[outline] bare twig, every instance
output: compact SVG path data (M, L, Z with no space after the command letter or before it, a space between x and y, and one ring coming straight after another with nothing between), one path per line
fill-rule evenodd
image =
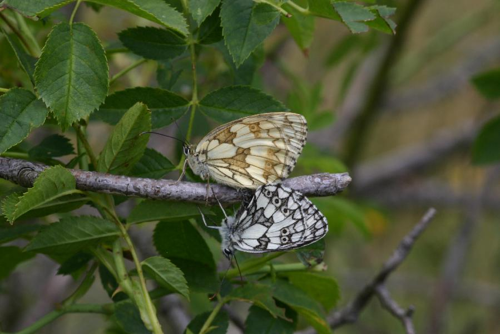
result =
M385 308L395 317L399 319L402 323L405 329L406 334L415 334L415 331L412 319L412 316L414 311L414 307L410 306L406 311L398 305L396 301L394 301L390 295L390 293L386 287L384 283L376 287L376 292L379 300L384 308Z
M204 203L207 195L205 183L178 182L171 180L157 180L131 177L78 170L70 170L76 180L77 189L113 194L154 199L171 200ZM347 173L336 174L322 173L306 176L302 176L284 180L283 184L308 196L330 196L338 193L345 189L352 180ZM23 160L0 157L0 177L26 187L30 187L38 175L48 166ZM220 201L224 203L233 203L243 200L244 193L223 185L212 184L211 186ZM215 205L216 201L212 192L209 192L209 202Z
M436 214L436 210L431 207L416 226L411 230L409 234L405 236L391 256L384 264L382 268L369 283L365 285L363 289L359 292L349 304L343 308L336 311L328 317L328 321L332 329L338 328L347 324L356 322L360 314L377 293L377 288L384 285L390 274L393 273L409 254L414 244L418 238L425 229ZM300 332L302 334L310 334L315 333L313 329Z

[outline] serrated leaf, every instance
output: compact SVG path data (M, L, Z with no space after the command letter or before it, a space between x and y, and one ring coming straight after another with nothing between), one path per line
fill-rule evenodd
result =
M333 5L336 11L340 16L342 20L351 31L352 33L356 33L367 32L369 28L364 22L369 21L375 20L376 16L368 9L354 3L344 2L334 2Z
M34 94L27 90L19 88L13 88L0 97L0 116L2 120L0 123L0 154L17 144L27 137L33 128L39 127L43 124L48 113L48 110L45 106L42 101L38 100Z
M61 219L60 221L49 225L42 229L33 239L25 250L47 253L66 255L74 254L82 249L94 246L101 242L112 240L120 236L120 232L116 226L111 222L101 218L89 216L81 216L77 217L69 217Z
M46 159L63 156L75 153L73 146L68 138L58 134L45 137L40 144L27 151L31 159Z
M0 244L8 242L16 239L25 237L30 235L34 232L37 232L41 227L41 225L34 225L32 224L28 225L24 225L20 225L8 226L4 227L0 227Z
M291 322L277 317L273 317L269 312L257 306L253 305L249 308L249 313L245 322L245 334L293 334L295 330L295 325Z
M477 90L486 98L491 100L500 98L500 69L495 69L481 73L474 76L471 81Z
M32 253L23 252L23 250L18 247L12 246L6 247L0 247L0 264L1 262L0 271L0 280L1 280L9 276L11 272L15 270L15 269L19 264L28 260L32 258L36 254Z
M70 275L85 268L90 260L94 258L91 254L80 252L82 253L77 253L62 263L57 272L57 275Z
M6 38L8 42L14 51L19 62L21 68L26 72L29 77L32 84L34 84L34 77L35 66L37 59L26 52L21 43L16 35L12 34L7 34L5 30L1 26L0 28Z
M396 24L390 17L395 13L396 9L391 7L375 5L367 8L376 15L376 20L365 22L370 27L388 34L396 34Z
M223 123L243 117L261 113L281 111L288 111L288 108L281 103L270 96L256 89L245 86L228 86L210 93L201 100L199 107L202 112L215 120Z
M32 218L37 217L44 217L51 214L56 213L60 213L69 212L75 210L79 208L89 201L88 197L78 193L62 196L50 201L35 208L30 210L16 219L16 220L20 220ZM14 195L13 201L15 199L14 205L17 204L18 198L21 194L18 193Z
M277 307L272 297L273 291L269 286L258 284L249 284L242 287L240 287L232 291L226 298L250 302L264 309L268 312L274 317L278 317L285 318L285 314L283 309Z
M100 172L115 174L121 174L126 175L131 171L135 164L142 156L147 144L149 138L149 134L140 135L144 132L151 130L151 114L146 105L139 102L128 110L116 126L108 139L106 144L99 157L97 169Z
M334 307L340 298L340 289L336 280L330 277L316 273L308 272L294 272L285 274L289 279L291 284L301 289L312 298L317 301L328 311Z
M221 8L221 21L225 42L237 68L245 61L255 48L261 44L265 39L272 32L279 22L279 11L273 7L267 4L254 2L253 0L223 0Z
M169 125L185 114L189 106L189 101L178 95L167 90L157 88L145 87L138 87L116 92L106 98L105 102L94 115L96 117L110 124L115 125L122 118L126 111L138 102L146 104L151 112L151 121L152 129L157 129Z
M18 218L27 212L41 207L44 205L61 197L82 192L76 189L76 181L72 174L67 170L60 166L56 166L45 169L37 178L32 188L28 189L28 191L18 198L8 197L3 203L3 207L4 214L11 223Z
M216 266L211 252L202 236L199 233L189 222L159 222L154 231L153 238L154 244L159 254L173 262L184 274L189 286L192 291L203 292L212 292L216 290L218 286L218 281L216 277Z
M168 173L175 169L175 167L167 158L157 151L150 148L146 148L144 154L138 162L134 166L130 175L134 176L144 178L160 179Z
M104 51L96 34L87 25L80 23L70 25L66 23L60 23L53 28L43 49L40 59L36 64L35 75L36 86L41 98L52 111L63 129L67 128L73 123L91 114L105 99L108 89L108 66Z
M265 59L264 49L262 45L256 48L254 52L238 67L236 67L229 52L223 42L220 42L213 45L223 54L224 59L229 67L232 73L234 80L234 85L245 85L249 86L253 83L256 71L261 67Z
M177 31L185 35L188 35L187 24L182 14L173 8L164 1L160 0L88 0L91 2L107 6L115 7L129 12L133 14ZM75 1L76 0L40 0L27 2L26 0L4 0L1 6L13 8L26 16L33 16L44 17L61 7Z
M174 32L169 30L152 27L138 27L125 30L118 34L120 40L123 44L126 47L136 54L148 59L157 60L168 60L180 56L186 51L187 47L186 40Z
M141 318L140 312L136 305L133 304L131 300L125 300L115 303L115 313L116 319L118 323L121 328L125 333L134 334L150 334L151 332L145 326Z
M488 122L483 126L474 142L472 150L472 159L473 163L481 165L491 164L500 161L500 117L496 117Z
M212 13L222 0L189 0L189 10L191 14L199 26L211 13Z
M171 291L177 292L185 297L189 300L189 289L186 280L182 271L169 260L163 257L155 256L156 257L151 257L142 262L143 270L147 272L159 285Z
M313 16L308 16L302 14L293 7L285 3L282 7L292 16L290 17L282 17L282 21L285 25L293 38L301 50L305 51L309 48L312 43L314 35L315 25L315 21Z
M325 242L323 238L305 247L299 248L301 249L296 250L296 254L300 261L305 265L309 267L312 266L317 265L323 262L325 249Z
M193 203L181 202L165 201L145 200L135 207L127 219L127 224L157 221L180 221L198 217L200 214L198 210L198 205ZM203 213L208 214L210 213L209 209L205 207L200 207Z
M218 7L215 11L204 20L199 29L198 39L200 44L209 45L220 41L223 39L220 15L220 10ZM231 60L231 64L233 64L232 59Z
M211 326L212 329L206 333L213 334L226 334L229 326L229 318L225 312L219 312L212 321ZM206 312L196 316L189 324L184 334L188 334L188 330L192 333L200 333L203 326L210 315L211 312Z
M340 21L341 19L338 13L333 8L331 0L308 0L308 11L313 15L326 18Z
M330 334L331 331L327 321L318 303L310 297L302 290L283 280L277 280L273 285L273 297L288 305L308 321L310 325L314 327L319 334Z

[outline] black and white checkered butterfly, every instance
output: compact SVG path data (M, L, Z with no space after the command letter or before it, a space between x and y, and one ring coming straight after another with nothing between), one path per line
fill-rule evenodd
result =
M212 226L208 227L219 229L222 239L222 251L229 259L235 250L252 253L263 253L294 249L306 246L317 241L325 236L328 231L328 224L326 219L313 203L301 193L279 184L261 185L256 191L248 204L241 207L235 216L226 217L220 227Z

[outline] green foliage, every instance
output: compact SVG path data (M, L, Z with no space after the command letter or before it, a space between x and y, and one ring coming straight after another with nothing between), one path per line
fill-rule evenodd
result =
M12 223L17 219L27 212L41 207L64 196L80 193L82 193L74 187L76 186L74 176L67 170L60 166L45 169L37 178L32 188L22 195L13 194L4 199L2 206L3 213L8 220Z
M229 319L226 313L220 311L216 316L212 323L210 327L210 334L223 334L227 333L227 330L229 326ZM200 333L200 331L210 315L210 312L197 315L190 323L186 329L185 334L191 334Z
M500 117L496 117L485 124L479 133L473 145L472 155L472 159L474 163L479 164L489 164L494 163L500 161Z
M60 220L59 222L53 223L41 230L33 239L25 250L60 255L71 255L85 248L89 248L94 246L101 242L111 241L120 235L119 231L115 225L111 222L101 218L89 216L82 216L78 217L68 217Z
M10 45L14 51L18 60L20 67L26 72L29 77L32 84L34 84L34 76L35 66L37 59L26 52L21 43L16 35L12 34L7 34L4 29L0 27Z
M299 288L308 294L312 298L320 303L323 307L327 311L333 308L340 299L340 290L338 284L335 279L321 274L309 272L294 272L286 274L291 284Z
M477 75L472 78L472 82L478 91L486 98L491 100L500 98L500 69L496 69L481 73Z
M44 105L42 101L36 99L36 96L28 90L17 88L9 90L5 95L0 96L0 112L2 116L2 122L0 122L0 153L4 152L8 149L17 144L27 137L33 128L39 127L43 124L48 113L48 109Z
M182 271L178 268L169 260L163 257L157 256L146 259L142 264L143 270L145 270L159 285L171 291L177 292L185 297L189 300L189 289Z
M34 232L38 231L41 227L41 225L14 225L10 226L0 227L0 244L1 244L20 238L24 238L30 236Z
M115 313L116 319L120 327L125 333L134 334L150 334L151 332L146 328L141 319L140 313L136 305L135 305L129 300L125 300L119 302L115 304Z
M245 324L246 329L245 333L250 334L293 334L295 330L294 324L288 320L283 319L278 317L274 317L268 312L262 308L255 305L250 307L249 312Z
M171 201L167 202L150 200L147 200L142 202L133 209L127 220L128 224L158 221L182 221L199 216L198 206L197 204L182 202L175 202ZM204 207L199 208L204 213L209 213L210 211Z
M97 171L115 174L128 174L132 169L137 161L139 161L145 149L149 138L149 134L141 135L141 133L151 130L151 114L146 105L138 102L128 110L116 126L109 138L99 157Z
M272 297L273 293L271 287L265 285L257 284L247 285L236 289L231 292L227 297L228 299L233 300L237 300L250 302L254 305L258 306L263 309L270 313L274 317L278 317L285 318L284 310L277 307Z
M137 177L159 179L169 172L175 169L175 166L165 157L160 153L154 150L155 149L146 148L143 155L139 161L135 164L130 174Z
M222 122L226 122L246 116L261 113L280 111L288 111L288 109L280 102L258 90L244 86L230 86L212 92L203 98L200 102L200 109L203 113L217 121Z
M57 135L52 135L43 139L43 141L38 145L29 150L28 155L33 159L46 159L63 156L67 155L74 154L74 150L72 145L69 139L61 135L55 134Z
M104 51L96 34L87 26L81 23L70 25L66 23L60 23L53 28L45 45L40 59L37 63L34 75L37 89L42 99L55 115L61 127L65 129L77 121L89 115L104 101L108 90L108 67Z
M198 24L199 25L214 11L221 1L222 0L190 0L189 3L189 10L191 14Z
M2 264L0 267L0 281L4 279L9 276L12 271L20 264L32 258L36 254L28 252L23 252L19 247L11 246L4 247L0 247L0 263Z

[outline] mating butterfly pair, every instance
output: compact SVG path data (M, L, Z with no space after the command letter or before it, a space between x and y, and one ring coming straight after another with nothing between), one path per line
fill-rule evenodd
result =
M306 141L307 133L307 122L302 115L286 112L276 112L245 117L217 127L204 137L196 147L185 145L184 150L187 162L195 174L207 181L211 178L220 183L237 188L257 189L248 205L243 205L235 216L225 218L220 227L208 226L219 229L222 237L222 251L228 258L237 250L253 253L261 253L293 249L305 246L322 238L328 232L328 225L325 217L303 194L276 183L287 177L293 169Z

